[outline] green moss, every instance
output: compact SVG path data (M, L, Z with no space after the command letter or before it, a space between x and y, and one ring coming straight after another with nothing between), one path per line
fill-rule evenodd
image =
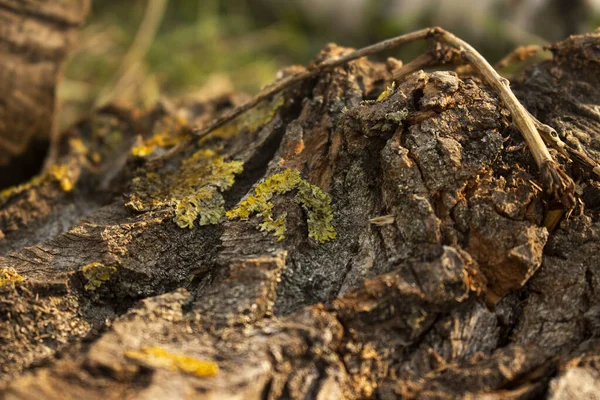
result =
M122 145L124 138L119 118L113 115L103 114L97 114L92 118L91 123L92 135L93 141L97 143L96 147L100 148L104 151L112 152L117 150Z
M225 214L224 201L221 193L233 185L235 176L243 171L243 163L238 161L231 161L227 162L213 150L201 149L188 158L184 160L176 171L170 171L164 170L160 173L148 172L144 175L134 178L132 182L133 192L130 196L130 201L125 205L137 211L146 211L166 207L172 207L175 211L174 221L182 228L193 228L195 221L199 218L199 225L217 224Z
M107 266L99 262L93 262L83 267L81 270L84 276L88 281L84 287L88 291L94 291L100 287L104 282L108 281L113 274L117 271L117 268L113 266Z
M273 214L274 203L271 201L274 195L281 195L294 190L298 190L295 199L296 203L303 205L306 209L308 214L308 225L309 237L322 243L336 238L336 233L331 223L333 218L330 196L316 186L312 185L302 178L298 171L288 169L281 173L272 175L256 187L254 195L250 196L241 202L236 208L226 213L230 220L236 218L247 219L253 214L260 214L264 220L259 226L260 230L273 233L279 241L285 239L286 225L286 213L274 218Z
M23 277L14 270L14 268L1 268L0 271L0 287L10 284L15 284L23 281L25 278Z

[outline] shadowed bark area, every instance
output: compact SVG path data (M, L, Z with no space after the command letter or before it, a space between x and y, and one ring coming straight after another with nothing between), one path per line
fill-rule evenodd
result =
M554 154L577 183L578 205L553 233L542 226L549 207L540 186L536 166L498 97L475 77L459 78L454 72L413 73L380 96L393 73L385 65L361 59L330 71L266 102L164 162L149 161L183 140L190 127L207 122L240 102L239 96L162 105L148 112L109 107L75 127L62 139L59 163L46 174L0 195L0 274L0 360L2 391L7 398L96 398L393 399L515 398L578 398L598 391L600 304L596 295L600 273L600 187L587 170ZM532 67L512 82L522 101L535 116L558 129L561 138L597 159L600 152L599 109L600 35L596 33L554 44L555 59ZM329 44L315 61L344 54L350 50Z

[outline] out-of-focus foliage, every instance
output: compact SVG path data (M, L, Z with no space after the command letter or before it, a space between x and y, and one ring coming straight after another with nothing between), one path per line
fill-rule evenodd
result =
M467 40L493 62L517 46L525 44L539 44L563 38L567 34L594 28L600 20L598 16L599 0L288 0L93 0L92 14L80 33L78 44L65 71L66 76L58 92L63 102L62 126L73 122L92 106L112 101L125 101L139 105L151 105L162 95L185 95L208 96L234 90L254 92L273 80L277 70L285 65L306 63L328 42L354 47L363 46L382 39L431 25L441 25ZM393 55L407 61L426 48L426 44L414 44ZM147 48L134 38L147 35ZM156 21L156 32L145 32Z
M169 0L160 27L148 50L139 61L124 74L123 64L151 1L139 0L118 1L94 0L92 13L79 35L78 43L65 70L65 77L58 92L64 104L62 120L63 126L71 123L103 97L105 101L125 101L144 106L152 105L160 95L189 95L208 96L234 90L255 92L271 81L282 66L307 61L310 53L308 43L311 37L283 21L259 21L252 18L248 2L239 0L220 1L216 0Z

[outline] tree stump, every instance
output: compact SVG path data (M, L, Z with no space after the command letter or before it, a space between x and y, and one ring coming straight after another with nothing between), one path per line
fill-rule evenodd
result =
M449 72L415 72L381 95L392 74L386 64L359 59L281 93L164 162L149 161L186 140L190 127L208 122L239 102L239 96L163 104L148 112L108 107L74 127L61 140L59 163L42 175L0 194L0 357L2 392L9 399L233 398L254 399L326 399L581 398L599 394L600 305L600 184L576 164L562 163L577 183L578 205L553 233L542 225L549 208L540 186L537 168L499 98L476 78ZM570 38L551 47L555 58L531 67L511 82L521 101L539 120L556 128L565 141L600 159L600 32ZM317 57L315 62L350 51L330 44Z

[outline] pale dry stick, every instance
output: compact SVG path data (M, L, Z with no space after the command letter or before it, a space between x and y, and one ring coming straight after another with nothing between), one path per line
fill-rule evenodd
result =
M441 66L449 64L461 64L465 63L462 59L458 50L443 43L436 42L428 51L402 66L394 71L391 78L395 81L400 81L406 76L422 69Z
M312 65L305 71L295 74L268 87L251 100L214 120L207 125L194 131L196 137L203 137L252 108L262 101L270 98L274 95L291 86L332 68L369 55L396 48L404 44L414 41L435 38L438 42L445 43L457 49L465 61L469 63L475 71L479 73L489 85L493 87L512 115L513 121L522 134L540 171L542 183L547 193L551 195L553 199L567 209L572 208L574 204L574 182L553 159L537 129L534 121L510 89L508 80L500 76L494 69L472 46L441 28L435 27L420 30L377 43L339 57L328 59L316 65Z
M458 49L449 46L446 44L438 43L433 47L429 51L419 56L410 62L395 70L392 76L395 81L421 69L439 66L449 64L460 64L464 62ZM561 140L555 129L541 122L530 113L528 112L529 117L533 120L536 128L545 144L557 150L570 161L574 160L599 177L600 177L600 165L590 157L582 151L576 149ZM516 50L499 62L494 68L495 70L507 66L515 59L519 61L530 56L531 54L540 50L539 46L528 46ZM473 68L470 64L465 64L471 73Z
M534 121L510 89L510 84L508 80L500 76L488 62L472 46L441 28L437 28L435 35L436 40L446 43L458 49L464 58L483 78L488 84L494 88L502 101L512 115L513 121L522 134L540 171L542 185L549 194L566 208L572 208L574 204L574 194L575 186L572 180L551 156L538 130Z

